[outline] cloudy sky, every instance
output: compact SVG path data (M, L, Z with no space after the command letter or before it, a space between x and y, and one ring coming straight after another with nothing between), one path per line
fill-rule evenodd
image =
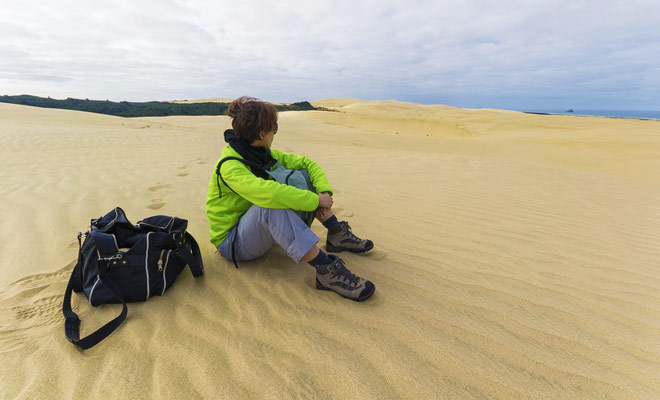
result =
M560 108L660 110L660 0L492 0L400 0L209 1L193 0L68 1L0 0L0 94L30 94L60 98L68 97L135 101L254 96L277 103L335 97L350 97L366 99L392 99L429 104L518 109Z

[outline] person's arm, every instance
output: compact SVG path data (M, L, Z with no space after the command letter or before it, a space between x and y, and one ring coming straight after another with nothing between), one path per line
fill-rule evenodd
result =
M246 165L239 161L235 160L230 160L223 163L221 167L221 176L229 187L235 192L245 199L252 203L264 208L285 209L290 209L304 211L312 211L317 209L319 205L319 196L313 192L296 188L292 186L281 184L273 180L266 180L254 175Z
M285 153L275 149L271 149L271 155L281 163L286 169L304 169L308 171L311 181L318 193L328 192L331 196L333 194L331 186L322 168L314 161L306 157L289 153Z

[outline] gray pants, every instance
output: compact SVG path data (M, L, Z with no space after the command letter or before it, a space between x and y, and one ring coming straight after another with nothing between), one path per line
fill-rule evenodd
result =
M219 254L228 259L232 259L232 245L234 238L238 235L236 246L236 261L254 260L262 256L277 242L295 262L299 263L304 255L319 241L319 237L290 209L268 209L253 205L241 218L238 224L229 230L227 238L218 246Z

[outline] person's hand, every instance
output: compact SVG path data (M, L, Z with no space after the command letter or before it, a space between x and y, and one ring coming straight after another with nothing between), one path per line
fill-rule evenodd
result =
M319 195L319 208L331 208L333 204L333 200L331 195L325 192L320 194Z

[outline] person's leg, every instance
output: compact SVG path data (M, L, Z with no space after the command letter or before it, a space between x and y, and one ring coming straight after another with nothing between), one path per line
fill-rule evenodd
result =
M317 257L321 251L315 244L302 258L302 262L303 261L308 263Z
M226 258L232 259L232 244L236 236L236 257L237 261L253 260L262 256L276 243L283 247L294 261L298 263L314 248L319 239L293 211L285 209L268 209L253 205L241 218L237 226L228 231L228 236L218 248L221 255Z
M339 221L331 208L324 208L317 211L316 218L328 229L328 233L326 243L326 251L331 252L336 252L349 251L355 253L362 253L371 250L374 246L371 240L361 239L354 234L347 221Z
M320 250L313 253L311 249L309 256L316 255L309 263L316 267L316 289L333 291L346 298L357 301L362 301L371 297L375 291L375 285L371 282L351 273L345 266L342 259L334 255L327 255ZM328 230L328 239L326 246L326 251L340 251L347 250L355 252L364 252L373 248L373 242L362 240L353 235L347 223L338 221L332 208L320 208L317 212L316 217ZM332 245L333 241L340 244Z
M265 209L257 206L252 206L241 219L237 227L229 231L227 239L218 247L221 256L232 259L232 240L238 235L236 245L236 260L252 260L260 257L268 251L276 241L286 250L288 255L298 263L302 260L316 268L316 285L318 289L334 291L344 297L358 301L365 300L373 295L375 287L372 283L353 274L347 269L341 259L333 255L327 255L316 246L319 239L292 210Z
M233 256L233 244L236 239L235 249L236 251L235 259L238 261L244 261L253 260L262 256L272 247L275 242L271 234L261 223L260 209L256 206L252 206L241 218L238 224L229 230L227 237L218 247L219 254L224 257L231 260Z

